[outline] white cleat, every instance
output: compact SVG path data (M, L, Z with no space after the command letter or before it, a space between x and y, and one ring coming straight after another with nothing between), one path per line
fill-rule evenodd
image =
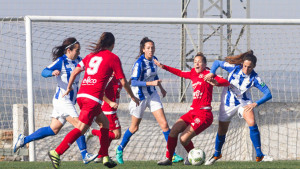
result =
M83 163L86 164L90 163L90 162L95 160L97 158L98 154L92 155L94 154L86 153L86 155L84 159L83 158Z
M271 156L265 155L261 157L256 157L256 162L269 162L273 161L273 158Z
M204 165L213 165L216 161L222 157L222 155L221 155L217 157L215 157L214 155L206 161Z
M184 165L191 165L191 164L188 159L188 157L186 157L184 161Z
M25 136L22 134L20 134L14 146L14 152L15 154L18 150L19 149L24 146L24 140Z
M164 166L168 165L172 165L172 161L171 161L167 158L163 160L157 162L158 165L164 165Z

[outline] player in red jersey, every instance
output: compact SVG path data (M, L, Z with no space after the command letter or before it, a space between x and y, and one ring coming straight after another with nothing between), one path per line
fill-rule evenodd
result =
M122 88L122 86L119 80L115 78L114 74L113 74L108 83L105 90L105 94L103 98L103 103L102 108L101 106L103 112L107 118L109 122L109 146L111 142L111 141L115 139L119 139L121 136L121 128L119 120L117 114L117 109L119 104L120 92ZM90 129L90 131L86 133L87 140L88 139L93 136L97 136L101 137L101 133L100 130L93 129ZM99 154L97 158L95 160L96 163L102 163L103 161L103 155Z
M206 69L206 57L200 52L194 57L194 67L188 72L184 72L178 69L173 68L162 64L155 59L155 64L160 67L176 75L184 78L192 80L193 94L193 101L189 112L180 117L173 126L169 135L167 145L166 159L161 160L156 164L161 165L172 165L172 157L174 152L177 145L177 140L179 133L182 133L180 137L180 141L183 146L186 150L188 152L194 148L194 146L191 139L203 131L211 125L213 121L213 115L211 111L212 108L211 105L213 89L213 86L229 86L229 82L225 79L218 76L216 76L210 81L204 81L204 76L211 72ZM187 158L184 163L185 165L189 165Z
M70 146L76 139L85 133L92 123L93 119L95 117L95 122L100 126L102 123L102 127L100 130L102 136L99 138L101 147L99 153L104 155L103 162L104 165L110 168L115 167L116 163L111 160L108 156L108 145L109 141L108 137L109 129L109 122L105 115L103 114L101 109L102 99L103 98L106 85L113 72L115 72L116 79L120 79L122 85L128 93L134 102L138 105L139 101L133 94L127 81L124 75L119 57L111 52L114 48L115 40L114 35L109 32L103 32L97 43L93 43L90 47L92 52L83 59L77 66L72 73L69 82L65 96L72 90L72 85L77 75L81 72L85 70L84 77L77 95L77 101L81 111L79 117L79 122L76 128L69 132L59 146L55 150L51 150L48 154L52 162L54 169L59 168L60 164L60 157Z

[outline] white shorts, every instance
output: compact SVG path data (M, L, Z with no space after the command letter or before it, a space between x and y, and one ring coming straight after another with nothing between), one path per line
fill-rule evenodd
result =
M146 108L148 107L150 110L150 112L153 112L162 108L163 108L163 106L161 102L160 97L157 92L153 92L151 96L149 95L145 95L145 99L141 101L139 107L138 105L137 107L135 102L131 100L130 104L129 105L129 110L131 115L136 117L137 118L142 118Z
M53 98L53 111L51 117L52 117L57 119L64 125L68 116L75 117L79 117L79 115L76 110L75 106L73 105L72 101L66 98L57 98L59 99Z
M247 105L252 103L252 101L250 100L239 100L240 104L236 106L234 104L231 106L226 106L225 103L226 100L224 92L223 91L221 98L221 102L219 112L219 121L225 122L229 122L238 111L238 115L240 118L244 118L243 117L244 108L243 107Z

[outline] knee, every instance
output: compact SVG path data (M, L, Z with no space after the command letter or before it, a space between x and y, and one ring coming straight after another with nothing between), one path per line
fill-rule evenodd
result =
M60 130L58 129L52 129L52 130L56 136L58 134Z
M250 127L255 125L255 123L256 125L255 120L249 120L248 123L249 128Z
M190 140L188 140L182 136L180 136L180 141L183 146L184 146L188 145L189 141Z
M113 134L115 134L115 139L120 139L121 135L121 133L117 132Z

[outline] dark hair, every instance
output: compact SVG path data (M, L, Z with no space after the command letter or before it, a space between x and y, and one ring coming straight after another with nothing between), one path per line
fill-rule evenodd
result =
M238 55L232 56L227 56L225 59L225 61L231 64L241 64L246 60L247 60L251 61L254 66L256 66L257 59L255 55L252 53L255 53L251 50L250 50L246 52Z
M52 50L52 57L54 62L57 58L58 58L62 56L66 53L67 49L73 50L75 46L75 44L79 44L79 42L75 39L77 38L72 37L68 37L70 38L65 39L62 44L62 45L54 47Z
M147 37L145 37L141 40L140 45L140 50L139 54L137 58L138 58L143 54L144 54L143 50L145 46L146 43L148 42L152 42L155 47L155 43L150 39Z
M100 37L97 43L91 43L93 44L89 46L91 51L94 53L96 53L102 50L107 49L113 45L115 44L115 39L114 35L110 32L103 32Z
M206 65L207 62L207 59L206 58L202 52L198 52L194 58L198 57L202 57L202 63L203 61Z

